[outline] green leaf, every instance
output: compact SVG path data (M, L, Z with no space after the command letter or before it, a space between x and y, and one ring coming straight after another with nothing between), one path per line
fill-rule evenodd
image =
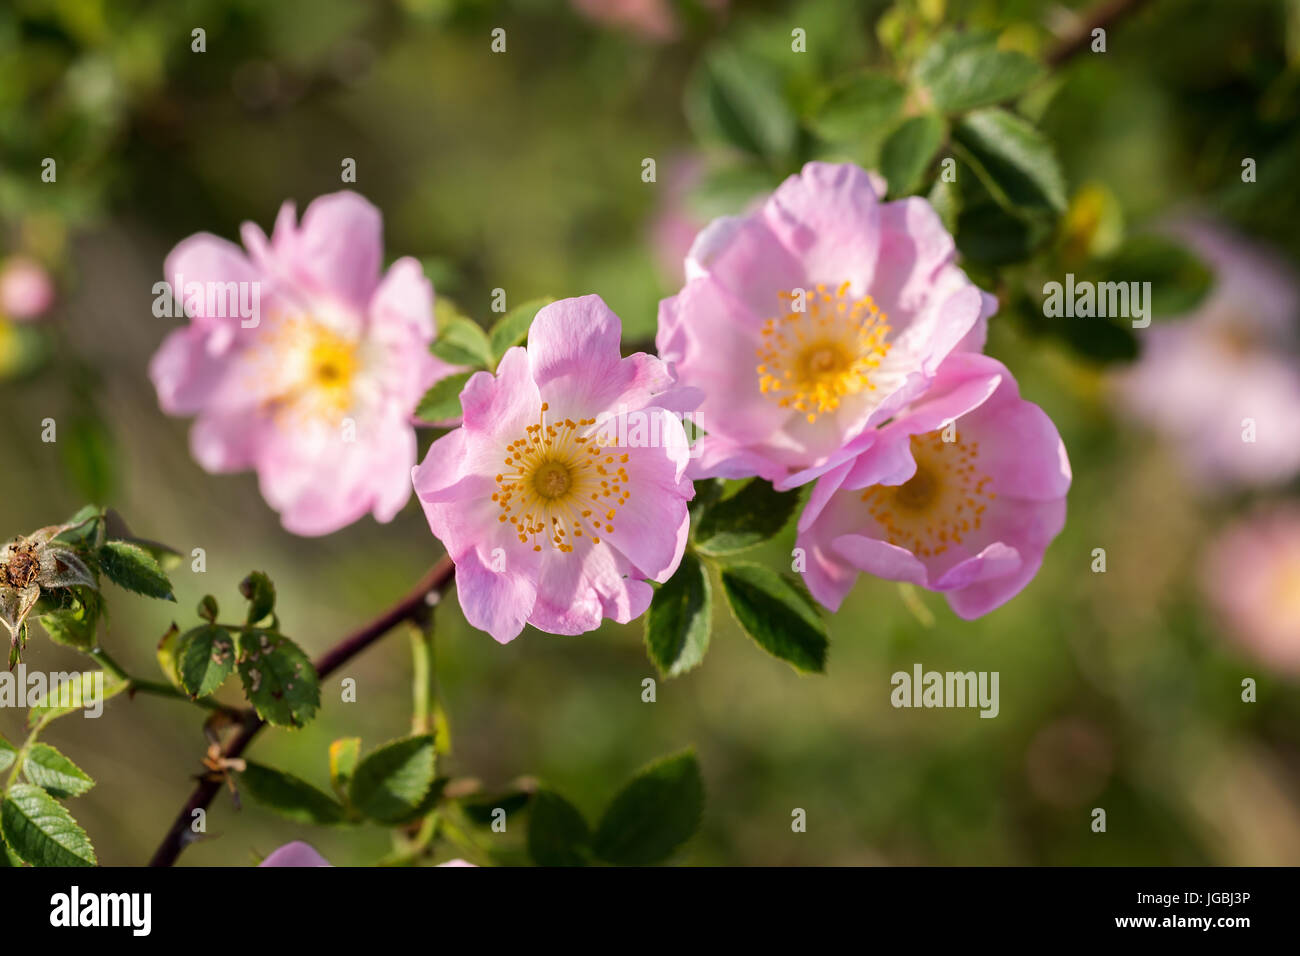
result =
M606 810L597 828L593 843L594 853L603 861L624 865L646 865L661 862L692 836L698 828L703 813L704 787L695 753L688 751L661 760L642 770L618 793Z
M47 722L75 712L89 703L96 703L96 682L102 680L103 689L102 700L106 700L126 690L129 683L101 670L64 675L49 690L46 704L30 707L28 713L28 727L35 727L38 723Z
M341 805L324 792L296 776L248 760L239 776L241 787L257 801L287 818L303 824L331 825L344 822L344 811Z
M335 790L341 797L345 797L360 758L361 738L357 737L337 739L331 743L329 750L329 762L331 782Z
M268 575L260 571L253 571L239 585L240 594L251 603L247 613L246 623L250 625L258 624L270 616L274 609L276 598L275 586Z
M3 834L0 834L0 868L18 868L24 866L23 862L12 849L10 849L3 839Z
M42 788L56 798L78 797L90 790L94 785L93 779L68 758L53 747L44 743L36 743L30 748L23 765L23 774L31 784Z
M542 866L581 866L586 864L591 835L588 825L580 811L563 797L549 790L542 790L535 794L530 812L527 843L529 855L536 864Z
M59 608L47 611L41 615L40 622L51 639L57 643L83 650L87 650L95 644L97 627L103 608L103 597L92 588L80 586L62 590L63 602Z
M958 213L955 235L957 246L963 257L973 262L991 266L1006 265L1023 261L1031 256L1035 249L1050 235L1050 227L1045 223L1020 217L1009 212L992 199L982 188L972 186L963 189L962 207ZM968 199L969 192L977 193L975 197Z
M956 234L958 226L958 220L962 207L962 198L961 193L955 182L946 181L941 177L935 180L928 194L928 199L943 223L948 232Z
M1204 263L1187 247L1175 241L1154 235L1143 235L1129 239L1113 255L1101 264L1100 282L1151 282L1148 317L1169 317L1185 315L1195 309L1209 291L1213 283L1213 275ZM1135 317L1131 301L1129 318Z
M426 422L436 422L460 418L463 414L459 395L474 372L465 372L452 375L435 382L420 400L415 412L416 417Z
M796 140L797 128L795 118L783 96L779 79L766 61L731 47L717 47L701 62L688 83L686 95L686 114L700 138L723 143L755 156L771 160L781 159L791 154Z
M702 661L710 639L712 614L711 591L707 570L695 556L687 551L673 576L656 590L646 618L645 638L650 657L661 673L671 677L687 672Z
M463 316L457 315L447 320L439 329L437 338L431 347L432 352L444 361L457 366L468 366L472 368L494 368L494 359L492 347L487 335L477 323Z
M97 552L100 569L108 578L120 587L150 597L174 601L173 589L170 581L155 558L139 546L125 541L113 540L105 543Z
M922 176L942 145L947 129L942 118L935 114L925 114L908 118L882 144L880 169L888 182L891 198L909 195L919 186Z
M508 349L525 342L532 323L538 311L546 305L554 301L550 296L529 300L506 313L490 330L489 339L494 362L489 367L494 369L501 358Z
M180 632L178 626L173 622L158 643L156 650L156 656L159 666L163 673L174 686L183 689L180 674L177 653L180 643Z
M774 537L785 527L798 505L800 494L798 490L777 492L769 482L757 478L750 481L733 495L715 503L704 511L696 526L694 538L697 549L703 553L714 556L735 554L756 546Z
M231 634L223 628L210 624L191 629L182 636L176 653L182 688L193 698L203 697L212 693L222 685L235 667L235 642Z
M755 564L735 564L723 568L721 575L724 592L731 610L744 631L769 653L803 671L820 673L824 670L828 644L825 626L812 603L794 584L775 572Z
M488 826L494 822L497 810L503 810L508 819L511 815L527 808L535 795L535 790L516 787L505 791L491 794L477 794L463 798L460 802L462 811L471 822L483 826Z
M947 34L934 43L918 61L914 74L917 81L928 90L931 101L936 108L947 113L959 112L1003 102L1021 94L1043 74L1042 69L1033 59L1017 51L999 50L992 36L968 34Z
M105 525L105 510L98 505L85 505L65 522L66 529L53 540L89 549L95 547L98 535Z
M350 803L369 819L394 826L418 817L422 801L434 780L435 772L435 743L432 735L425 734L400 739L384 746L366 756L357 767L349 787Z
M314 717L320 702L318 677L310 660L295 643L277 632L258 629L241 633L238 640L239 655L237 666L246 696L257 712L265 721L280 726L302 727Z
M118 483L118 447L108 422L96 414L77 414L66 426L59 421L58 447L61 451L64 464L72 485L83 499L94 501L110 500Z
M7 771L13 764L17 756L18 751L15 747L2 737L0 737L0 772Z
M219 615L219 607L215 597L209 594L204 596L200 601L197 607L197 613L199 617L213 624Z
M1066 193L1064 177L1051 145L1033 125L1021 117L1002 109L992 108L970 113L954 129L954 139L966 152L968 163L1000 205L1013 210L1023 208L1062 213L1066 206Z
M26 784L15 784L8 791L0 808L0 829L8 846L24 861L34 866L93 866L98 864L93 848L87 836L66 809L40 787Z
M903 104L906 90L895 78L881 72L864 72L847 77L827 88L808 119L808 124L820 137L831 142L844 142L863 138L871 134L873 130L891 125Z

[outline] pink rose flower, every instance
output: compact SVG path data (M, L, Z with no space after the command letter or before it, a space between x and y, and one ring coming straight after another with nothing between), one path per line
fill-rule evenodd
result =
M597 295L554 302L536 314L526 348L510 349L494 374L479 371L462 390L463 426L435 442L412 478L431 528L456 564L457 590L466 619L504 644L518 635L526 622L551 633L576 634L595 629L606 616L624 624L644 612L653 594L646 580L665 581L678 566L685 546L693 487L684 475L689 456L686 434L674 412L688 411L699 400L692 390L677 388L664 362L642 352L623 359L620 353L621 322Z
M814 598L836 611L860 571L942 592L961 618L974 619L1000 606L1024 588L1041 564L1046 547L1063 527L1071 472L1064 446L1053 423L1039 407L1020 398L1015 380L1001 363L983 354L959 353L946 360L928 392L884 427L860 436L821 466L798 476L802 481L819 478L799 521L797 544L807 555L806 581Z
M39 318L51 307L54 297L54 286L46 270L36 261L23 256L14 256L5 261L0 268L0 315L19 321L28 321Z
M1229 634L1262 662L1281 672L1300 677L1300 507L1289 502L1245 519L1227 529L1212 545L1205 558L1201 577L1203 590Z
M788 488L787 474L819 464L869 426L880 423L923 391L943 359L955 349L982 350L988 317L997 301L974 286L954 263L954 242L927 201L916 197L882 204L868 173L856 166L813 162L787 181L753 214L716 220L698 235L686 262L687 283L679 294L660 303L657 348L684 383L705 390L698 421L708 434L700 443L691 476L762 477Z
M332 867L333 865L326 860L311 846L305 842L295 841L278 848L266 857L258 866L263 867L280 867L309 868Z
M345 191L315 199L297 224L293 203L283 204L270 240L251 222L242 227L243 248L209 234L190 236L169 253L164 270L177 304L185 303L191 323L171 333L151 361L150 374L165 413L197 417L190 435L193 457L211 473L256 469L263 497L281 516L284 528L301 535L321 535L340 529L369 512L382 523L391 520L410 498L409 474L418 454L411 414L428 386L454 370L431 355L428 348L435 335L432 288L416 259L401 258L381 277L382 227L380 212L360 195Z
M1188 243L1215 271L1215 288L1193 314L1144 329L1141 358L1117 378L1122 407L1172 440L1192 479L1208 490L1269 486L1283 483L1300 472L1300 342L1294 321L1300 312L1300 285L1293 271L1273 255L1220 227L1191 219L1170 230ZM1244 440L1247 418L1254 423L1253 441Z

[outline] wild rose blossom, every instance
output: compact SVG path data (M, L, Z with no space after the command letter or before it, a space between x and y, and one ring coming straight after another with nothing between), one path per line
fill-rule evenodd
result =
M1294 322L1300 313L1300 286L1293 272L1269 253L1218 226L1202 221L1185 221L1170 228L1203 257L1215 272L1215 288L1193 314L1145 329L1141 359L1117 379L1122 407L1172 440L1193 479L1207 489L1275 485L1300 473L1300 341ZM1253 441L1242 440L1247 418L1254 423Z
M1203 591L1229 634L1257 658L1281 672L1300 677L1300 507L1288 503L1257 513L1232 525L1213 542L1203 562L1201 577Z
M1014 379L1003 365L988 356L962 352L947 359L924 396L880 429L860 435L826 463L799 476L799 480L819 479L799 520L797 544L807 555L806 581L814 598L836 611L860 571L942 592L956 614L973 620L1004 603L1020 591L1037 572L1048 544L1063 528L1071 472L1064 446L1053 423L1039 407L1021 399Z
M267 856L258 866L262 867L320 868L333 866L310 845L301 841L294 841L278 848Z
M717 219L697 236L686 263L688 282L679 294L660 303L657 347L685 385L698 386L706 393L698 414L708 435L701 440L691 476L762 477L787 488L789 473L818 465L868 427L885 420L922 392L953 349L980 350L996 300L975 287L954 263L954 242L927 201L916 197L883 204L869 174L856 166L813 162L788 180L752 215Z
M310 845L301 841L294 841L278 848L270 854L260 863L258 867L274 867L309 868L334 867L331 863L322 856ZM475 865L462 859L455 859L438 864L439 867L475 867Z
M0 315L18 321L30 321L40 318L52 305L54 298L54 286L47 271L36 261L24 256L14 256L4 261L0 268Z
M315 199L297 224L292 202L283 204L270 239L252 222L241 227L244 249L207 233L184 239L166 258L166 279L191 313L190 324L170 334L151 362L150 374L167 414L197 416L191 434L192 453L204 468L215 473L256 469L263 495L290 532L306 535L328 534L371 512L381 523L392 519L410 497L409 474L418 454L410 415L426 389L453 370L430 354L428 347L435 335L432 288L415 259L401 258L381 277L382 227L380 212L360 195L346 191ZM239 306L256 305L257 316L231 307L226 289L238 296Z
M642 352L623 359L620 352L621 322L599 297L594 295L552 303L536 314L526 347L508 350L495 373L477 372L462 391L463 426L436 441L411 477L430 526L456 564L457 591L466 620L504 644L518 635L526 622L551 633L576 634L595 629L606 616L623 624L645 612L653 593L646 580L666 581L681 561L688 529L687 504L695 492L685 473L690 453L685 432L674 412L689 411L699 399L691 390L677 388L664 362Z

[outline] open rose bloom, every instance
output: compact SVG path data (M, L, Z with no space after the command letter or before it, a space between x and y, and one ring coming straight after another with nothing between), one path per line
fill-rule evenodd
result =
M432 288L415 259L402 258L382 276L382 225L379 211L357 193L341 192L312 201L298 224L292 202L282 207L270 239L253 223L242 226L243 248L209 234L199 234L182 241L167 258L165 277L191 317L188 325L169 334L149 368L164 411L195 418L190 444L196 460L212 473L256 469L263 495L290 532L316 536L340 529L369 512L379 521L390 521L410 497L409 474L418 454L411 414L427 387L453 370L430 354L428 347L434 337Z
M942 592L957 615L969 620L1002 605L1022 589L1037 572L1048 544L1063 528L1071 471L1057 428L1040 408L1021 399L1011 374L996 360L979 354L959 353L946 360L926 394L882 428L862 435L825 464L800 475L800 480L820 478L799 521L798 546L808 554L806 579L810 592L825 606L837 610L860 571Z
M687 283L679 294L661 303L657 344L661 357L673 366L682 383L705 391L698 420L708 435L700 441L691 475L735 478L756 475L787 487L790 473L823 464L855 436L889 418L928 387L944 358L956 348L979 350L996 300L977 289L954 263L954 242L927 201L915 197L883 204L869 175L857 166L809 163L749 216L718 219L698 235L686 262Z
M675 412L689 411L699 397L676 386L665 364L651 355L620 356L621 323L597 295L551 303L535 316L526 347L508 350L495 374L481 371L470 379L462 393L463 425L435 442L412 478L432 530L455 562L458 595L467 621L504 643L517 636L526 623L551 633L576 634L597 628L605 617L625 623L645 612L653 593L646 580L666 581L680 563L688 530L687 506L694 488L684 475L690 454L685 432Z
M1300 472L1300 338L1295 320L1300 311L1300 283L1293 271L1273 254L1224 228L1205 221L1187 220L1172 228L1215 270L1215 288L1193 314L1143 330L1143 352L1137 363L1117 377L1123 410L1148 423L1173 442L1192 479L1205 489L1265 487L1284 483ZM1254 423L1251 440L1242 440L1248 423Z

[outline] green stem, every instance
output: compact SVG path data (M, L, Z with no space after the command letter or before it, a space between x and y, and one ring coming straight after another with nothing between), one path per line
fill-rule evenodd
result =
M3 794L7 795L14 784L32 747L35 743L40 732L47 723L47 719L42 719L30 730L26 739L17 753L9 776L4 787Z
M132 677L110 654L101 647L95 647L86 652L90 657L98 663L105 672L117 680L126 683L128 692L132 694L139 693L188 702L208 710L242 716L242 712L236 709L207 698L192 698L179 689L170 684Z
M435 674L435 653L432 620L425 623L413 621L408 625L413 661L413 704L412 733L417 735L432 733L435 728L435 705L436 697Z

